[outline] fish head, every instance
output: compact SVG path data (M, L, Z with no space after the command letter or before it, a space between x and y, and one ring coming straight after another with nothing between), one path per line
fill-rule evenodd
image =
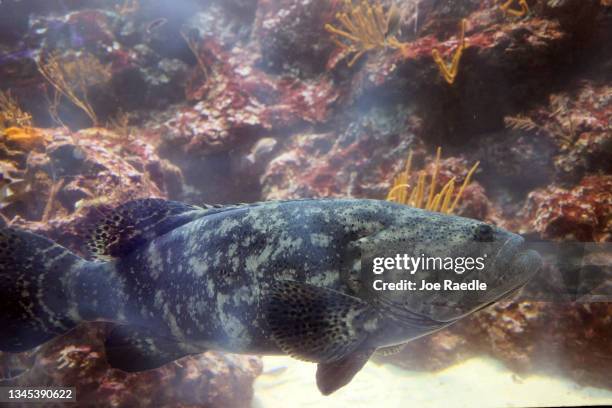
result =
M541 258L535 251L526 249L523 237L498 227L477 220L405 207L397 209L398 213L392 225L380 232L364 239L361 249L361 287L367 297L401 318L443 326L491 304L520 288L535 275L541 266ZM412 282L412 289L381 289L383 283L393 283ZM466 285L473 281L485 284L487 289L467 289ZM382 265L384 270L378 269L374 271L376 265ZM375 258L386 259L387 266L381 261ZM428 289L423 289L424 282L428 284ZM393 257L393 263L387 260Z

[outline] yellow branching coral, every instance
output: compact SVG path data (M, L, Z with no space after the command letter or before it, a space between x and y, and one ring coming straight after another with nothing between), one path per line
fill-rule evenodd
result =
M365 0L355 6L351 0L345 0L345 7L346 11L337 13L336 18L340 23L342 28L337 28L330 24L325 24L325 29L332 34L332 40L349 55L353 54L353 58L349 61L348 66L352 66L363 54L373 49L389 47L399 49L404 45L398 41L395 35L399 27L400 19L400 13L394 3L385 14L382 4L371 5Z
M62 58L56 53L52 53L44 60L42 56L37 62L38 69L45 79L55 88L56 94L60 94L66 97L75 105L85 112L91 120L94 126L97 126L98 120L93 108L89 101L88 92L89 87L101 83L107 82L111 76L109 67L102 64L97 58L90 54L84 53L73 58Z
M13 126L22 127L27 127L31 126L31 114L22 111L16 101L11 97L10 91L4 92L0 91L0 130Z
M439 51L436 49L432 49L432 55L434 60L438 66L442 75L447 82L451 85L453 84L455 80L458 73L459 64L463 53L466 47L465 42L465 38L466 20L464 19L461 23L461 33L458 47L449 65L448 66L441 56Z
M518 0L518 5L521 6L519 10L511 8L515 0L508 0L503 4L499 6L505 14L517 17L522 17L526 15L529 11L529 7L526 0Z
M416 183L413 187L410 182L411 177L412 153L410 150L404 170L394 179L392 187L389 191L386 199L392 201L415 207L449 214L454 212L466 188L479 165L479 162L475 163L468 172L459 190L455 193L456 185L455 187L456 177L454 177L445 184L437 192L437 184L440 167L441 148L438 146L434 166L434 171L430 181L428 183L426 172L422 170L419 174Z

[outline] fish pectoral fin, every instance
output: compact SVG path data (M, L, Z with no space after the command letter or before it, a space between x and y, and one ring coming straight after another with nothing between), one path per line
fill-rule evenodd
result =
M280 349L294 358L314 362L331 362L343 358L361 346L370 334L366 327L375 328L377 316L369 304L358 298L333 290L293 281L282 280L271 283L264 307L267 322L273 339Z
M375 353L380 356L387 356L394 355L400 352L406 347L407 343L401 343L403 344L399 344L392 346L378 348Z
M124 256L149 241L185 224L202 217L206 214L206 209L182 203L153 198L146 198L127 202L110 211L103 211L104 215L94 222L87 245L92 255L96 258L103 260L107 260Z
M328 363L319 363L317 367L316 378L318 388L323 395L329 395L349 383L356 374L361 370L375 350L375 349L358 350L336 361Z
M117 369L128 372L136 372L149 370L157 368L188 355L206 351L205 350L195 351L188 346L173 339L156 335L150 330L146 328L127 326L117 326L112 331L105 341L106 358L110 366Z

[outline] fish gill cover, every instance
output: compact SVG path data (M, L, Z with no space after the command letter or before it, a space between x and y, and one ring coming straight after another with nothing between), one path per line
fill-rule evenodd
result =
M197 205L317 197L385 199L449 212L490 223L533 239L609 243L612 238L612 6L608 0L411 0L407 1L231 0L189 1L5 0L0 3L0 205L1 224L41 234L86 257L86 237L93 223L113 208L134 199L158 197ZM494 304L443 330L410 343L398 354L376 360L415 370L439 370L474 356L490 355L504 362L516 375L525 376L547 369L585 385L612 389L610 302L556 302L532 300L527 295ZM211 351L142 373L126 373L108 366L103 343L111 328L103 323L87 324L28 353L0 355L0 372L15 385L75 385L80 399L103 406L245 406L253 396L253 382L262 370L261 358ZM553 285L563 278L553 268L544 272ZM436 152L437 146L444 147L444 158Z

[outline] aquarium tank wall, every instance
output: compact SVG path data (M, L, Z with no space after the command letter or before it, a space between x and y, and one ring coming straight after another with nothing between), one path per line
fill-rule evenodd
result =
M175 407L527 407L612 405L612 36L612 0L0 0L0 406Z

